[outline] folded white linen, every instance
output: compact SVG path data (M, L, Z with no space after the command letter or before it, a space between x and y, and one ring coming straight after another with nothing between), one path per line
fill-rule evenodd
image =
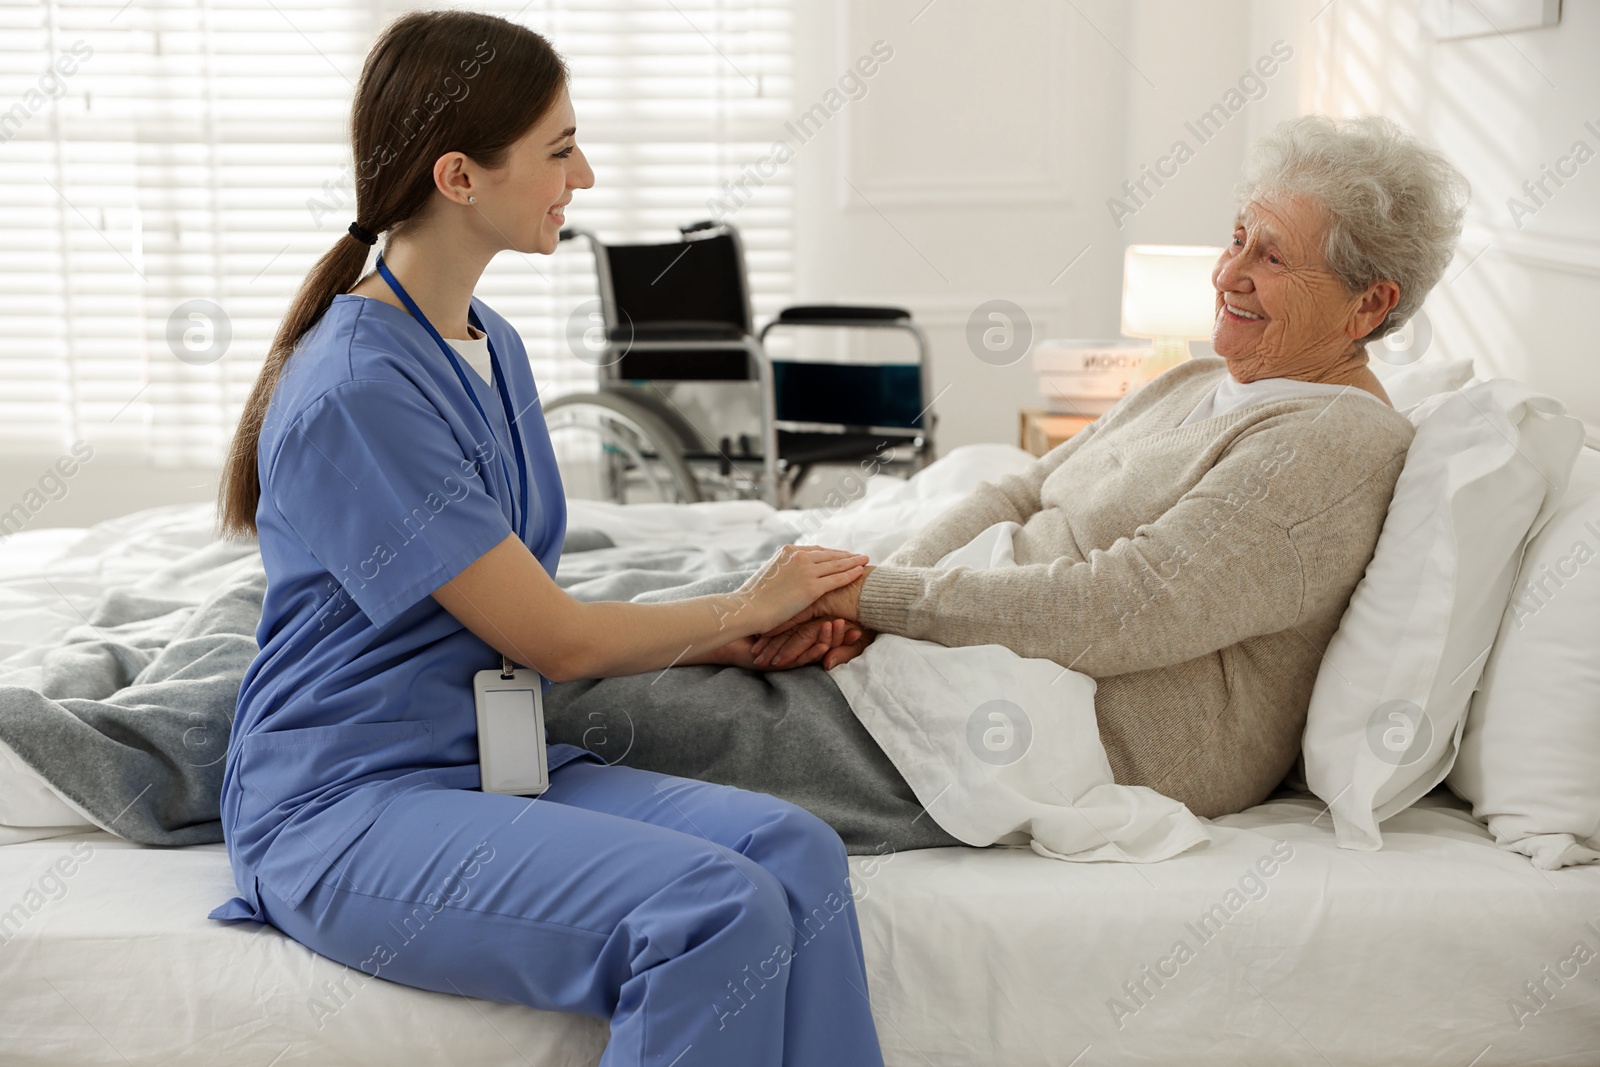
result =
M1027 842L1038 854L1062 860L1157 862L1211 840L1208 829L1183 804L1147 788L1116 784L1098 733L1094 707L1095 680L1046 659L1025 658L1000 645L954 647L882 634L856 659L830 672L852 709L942 828L967 844L978 846ZM1018 523L997 524L942 560L939 566L981 569L1015 566L1012 542Z

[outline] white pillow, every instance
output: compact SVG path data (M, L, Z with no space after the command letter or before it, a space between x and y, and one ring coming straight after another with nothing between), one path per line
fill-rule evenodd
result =
M1600 451L1585 448L1577 459L1564 500L1527 549L1479 689L1473 698L1456 764L1446 783L1486 821L1501 846L1529 856L1537 867L1548 869L1600 860Z
M1445 778L1454 760L1467 707L1505 609L1523 547L1559 502L1583 436L1583 426L1557 402L1509 379L1495 379L1429 398L1408 414L1417 429L1394 492L1375 552L1324 655L1313 690L1302 745L1307 786L1330 806L1339 846L1371 850L1382 847L1377 823L1409 806Z
M69 805L42 776L23 760L4 742L0 740L0 846L97 828L84 815Z
M1466 384L1473 376L1473 362L1468 358L1423 360L1407 365L1390 364L1380 359L1370 359L1368 366L1378 378L1394 407L1403 412L1433 395L1454 390Z

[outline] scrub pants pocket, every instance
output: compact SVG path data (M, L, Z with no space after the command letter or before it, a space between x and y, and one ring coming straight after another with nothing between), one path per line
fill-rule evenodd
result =
M603 1065L881 1067L844 848L831 828L800 808L762 794L626 768L576 761L555 770L545 795L526 798L420 784L390 801L372 825L345 848L296 909L263 887L260 900L269 922L310 949L368 974L423 989L609 1018L612 1032Z

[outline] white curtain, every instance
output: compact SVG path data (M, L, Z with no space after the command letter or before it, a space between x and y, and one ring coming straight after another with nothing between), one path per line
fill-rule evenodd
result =
M347 120L365 52L384 23L415 5L384 0L46 0L0 5L0 383L0 452L55 454L80 437L121 462L216 467L276 325L305 272L355 217ZM791 111L791 0L486 0L473 5L545 33L569 61L580 142L597 174L596 188L578 193L567 220L608 240L675 239L678 224L711 216L707 203L769 153ZM593 380L594 368L569 350L567 320L593 293L592 258L574 241L550 257L501 253L476 291L520 330L542 388L554 395ZM730 215L744 239L757 319L775 312L791 296L791 175L780 166Z

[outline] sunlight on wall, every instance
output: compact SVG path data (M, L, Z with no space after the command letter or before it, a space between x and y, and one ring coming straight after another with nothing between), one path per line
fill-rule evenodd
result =
M1593 370L1589 310L1600 304L1600 162L1589 164L1577 141L1600 155L1600 75L1593 58L1600 50L1600 11L1593 5L1567 4L1559 27L1439 43L1427 34L1420 21L1421 0L1308 0L1302 7L1312 78L1303 88L1303 110L1339 115L1378 113L1394 119L1443 150L1472 183L1473 197L1458 254L1425 306L1435 338L1426 358L1470 356L1481 376L1514 376L1559 398L1594 427L1600 425L1600 375Z

